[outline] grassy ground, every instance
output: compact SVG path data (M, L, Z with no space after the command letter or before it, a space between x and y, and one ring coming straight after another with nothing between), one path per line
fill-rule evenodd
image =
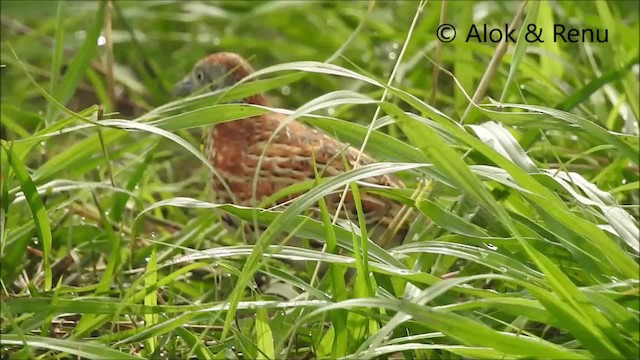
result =
M107 2L2 1L1 114L2 121L0 243L2 292L0 352L3 358L376 358L639 358L639 120L638 2L389 2L183 2L177 1ZM360 148L366 138L366 151L381 162L314 185L287 208L264 211L213 203L206 179L212 174L199 150L202 130L211 124L266 110L228 101L266 90L274 108L297 110L295 117ZM362 240L361 232L334 225L326 212L321 223L303 215L326 194L370 175L393 172L404 179L408 189L379 191L421 214L402 245L385 250ZM248 58L255 68L266 68L259 80L207 97L174 101L171 86L186 74L196 60L215 51L234 51ZM545 42L519 41L505 45L464 40L471 25L501 28L510 23L538 24ZM224 213L268 226L255 245L245 245L236 234L227 233L219 218ZM553 42L553 24L608 30L608 42ZM326 243L332 251L321 253L303 245L278 247L283 234L292 234ZM454 42L442 43L435 38L439 23L451 23L459 31ZM323 278L312 276L318 259L331 265ZM349 266L356 274L346 285L341 275ZM306 269L280 260L308 259ZM256 283L265 274L271 281Z

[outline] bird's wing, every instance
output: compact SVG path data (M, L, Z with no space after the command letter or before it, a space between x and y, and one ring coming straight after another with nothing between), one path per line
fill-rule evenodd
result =
M290 122L276 137L279 144L286 143L291 144L296 150L295 158L301 160L297 165L313 179L314 167L322 177L332 177L354 168L360 150L341 143L335 139L309 126L296 122ZM398 214L402 205L382 196L367 193L366 188L361 188L361 201L367 223L371 225L383 224L388 226ZM395 188L404 188L403 183L396 177L392 175L383 175L365 179L364 182L376 185ZM348 217L352 220L356 220L356 211L351 193L349 191L343 203L349 214L343 214L343 217ZM328 207L335 211L338 205L342 191L326 197ZM374 159L363 153L358 163L360 165L375 163Z

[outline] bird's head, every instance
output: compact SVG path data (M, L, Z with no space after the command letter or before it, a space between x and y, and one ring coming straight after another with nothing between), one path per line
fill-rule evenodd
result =
M217 90L234 85L245 77L254 72L253 68L249 65L247 61L235 53L223 52L212 54L202 59L195 64L190 73L175 86L173 93L176 96L186 96L206 87L211 91Z

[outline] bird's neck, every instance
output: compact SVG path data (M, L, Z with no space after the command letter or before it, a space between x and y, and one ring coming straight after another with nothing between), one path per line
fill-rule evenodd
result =
M256 94L245 98L243 102L248 104L264 106L269 106L269 104L263 94Z

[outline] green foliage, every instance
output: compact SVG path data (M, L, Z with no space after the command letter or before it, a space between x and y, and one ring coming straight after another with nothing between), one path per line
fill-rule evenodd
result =
M1 352L3 357L162 358L396 358L639 358L640 339L640 235L638 6L637 2L445 2L365 2L309 1L147 2L2 1L0 207ZM214 203L207 179L217 174L200 150L202 133L208 126L271 112L286 114L288 121L302 121L370 154L380 162L355 168L333 178L317 178L288 187L254 208ZM323 197L349 188L357 203L364 191L392 198L418 214L402 244L385 248L365 239L376 229L367 229L360 205L349 224L333 218ZM258 69L254 79L228 89L175 100L170 90L202 56L219 51L238 52ZM522 35L502 53L498 44L463 40L471 23L501 29L522 7L524 24L535 23L545 31L545 43L525 42ZM608 43L553 43L552 24L608 30ZM222 214L260 229L256 243L245 243L244 234L225 230ZM370 177L392 173L404 179L406 189L372 188L361 182ZM435 33L440 21L455 25L459 33L452 43L439 43ZM265 91L273 106L265 107L233 102ZM270 207L276 199L300 193L286 208ZM320 207L320 221L307 216L310 207ZM308 242L326 245L322 251Z

